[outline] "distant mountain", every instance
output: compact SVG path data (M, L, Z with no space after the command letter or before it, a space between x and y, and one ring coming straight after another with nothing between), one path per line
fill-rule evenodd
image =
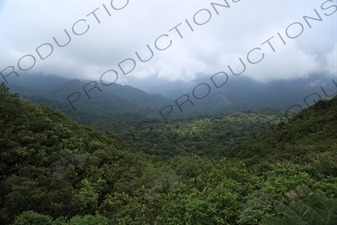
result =
M71 80L55 88L51 89L38 89L30 87L24 87L11 85L11 92L17 92L23 98L39 104L43 103L48 105L71 116L80 122L103 130L115 131L123 129L135 123L143 120L158 121L160 120L159 110L164 106L168 104L169 100L161 95L150 94L135 88L128 86L123 86L119 84L115 84L108 88L100 87L102 91L96 90L89 92L90 100L83 91L83 88L87 83L77 80ZM73 103L74 109L69 102L67 98L74 92L81 92L81 97L76 101L73 100L77 98L69 98Z
M245 77L236 77L230 76L226 82L226 77L217 76L212 80L206 77L189 83L168 82L150 86L146 89L150 94L137 88L126 85L114 84L108 87L103 86L98 82L96 87L94 82L67 79L54 76L30 75L21 76L9 85L11 91L18 92L22 98L28 99L36 103L44 103L71 116L80 122L104 131L117 131L124 130L143 122L161 122L191 118L203 115L216 115L221 113L240 112L248 110L259 110L267 107L281 110L294 109L299 110L306 107L314 102L336 94L337 84L335 80L316 74L305 78L290 80L282 80L274 81L264 84Z
M11 75L7 78L8 84L7 84L10 88L18 86L23 87L30 89L44 90L48 90L56 88L70 81L70 79L54 75L46 75L42 73L35 74L27 73L20 73L19 77L14 76L16 75Z
M313 104L313 100L319 100L319 96L323 98L331 97L337 93L337 79L333 79L322 74L313 74L305 78L301 78L290 80L277 80L266 83L261 83L247 77L237 77L229 76L227 82L219 88L216 88L210 78L201 78L189 83L169 82L151 86L147 88L148 93L158 93L175 100L185 94L189 95L194 104L193 110L203 112L229 112L260 109L267 107L278 109L286 110L294 104L299 104L303 106L307 106ZM209 85L210 89L208 96L200 100L193 97L193 89L196 96L205 96L209 89L205 84ZM227 80L224 77L217 80L218 85L223 83ZM190 104L186 103L183 107L188 108Z

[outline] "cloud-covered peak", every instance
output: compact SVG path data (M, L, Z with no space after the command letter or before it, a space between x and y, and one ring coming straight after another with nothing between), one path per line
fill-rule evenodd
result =
M64 77L95 80L115 81L127 84L129 78L144 79L157 79L171 81L193 81L203 74L211 75L221 71L232 75L248 76L262 82L266 82L277 79L293 79L306 76L312 73L323 73L336 78L336 21L337 11L336 1L285 1L200 1L143 1L114 0L94 2L72 1L1 1L1 47L0 70L4 79L9 74L14 77L13 69L19 74L25 71L33 73L56 74Z

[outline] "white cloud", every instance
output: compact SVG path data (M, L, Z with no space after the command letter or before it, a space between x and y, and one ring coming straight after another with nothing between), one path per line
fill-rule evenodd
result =
M254 65L247 65L247 72L248 76L260 81L265 82L270 81L276 79L291 79L303 77L307 77L309 74L314 73L319 71L319 64L317 61L317 55L306 54L301 50L293 43L286 46L280 48L274 53L265 55L265 59L258 64Z
M327 53L324 58L325 59L324 64L324 69L332 76L336 78L337 78L337 44L335 44L333 48L332 47L331 52Z
M326 72L336 75L336 13L326 17L324 13L331 14L333 9L321 10L322 1L242 1L235 3L228 1L230 8L218 7L219 16L213 9L210 1L131 1L123 10L113 10L110 5L110 1L85 2L81 1L19 1L2 1L1 14L1 45L0 71L11 65L16 66L19 59L26 54L34 55L37 61L31 72L37 73L41 72L55 74L66 77L99 80L101 74L110 69L119 71L119 81L127 81L129 76L141 79L156 77L170 81L191 81L201 74L214 74L220 71L228 71L227 65L235 66L239 57L245 59L248 52L259 46L265 54L264 60L255 65L248 64L244 75L265 82L275 79L289 79L304 77L313 72ZM123 76L117 65L126 58L132 58L138 61L133 73ZM287 38L286 27L295 22L300 22L304 27L303 33L296 39ZM50 43L55 47L52 55L44 60L39 59L35 49L44 43ZM154 57L146 63L140 63L134 52L147 54L147 43L154 50ZM168 34L158 44L163 45L172 39L172 45L165 51L155 50L154 42L161 34ZM52 37L64 42L67 38L64 29L68 31L72 39L69 45L62 47L57 47ZM315 17L315 8L322 17L323 21L310 20L311 28L304 22L303 15ZM74 35L71 30L74 23L81 19L86 19L77 24L76 29L80 32L90 26L88 32L80 36ZM212 13L210 19L205 25L199 26L192 21L195 14L197 21L206 21L208 17L207 10ZM276 51L275 53L266 45L260 45L274 35L272 41ZM114 1L115 7L122 7L127 0ZM168 31L179 24L179 30L183 36L182 40L176 30ZM285 46L278 38L277 33L281 34L287 43ZM293 34L299 27L294 26L289 29L289 34ZM184 19L189 21L194 30L193 33ZM225 4L225 1L213 0L219 4ZM102 4L106 6L111 16L106 11ZM326 3L325 7L337 3ZM251 57L259 57L258 52ZM92 12L99 18L99 23Z

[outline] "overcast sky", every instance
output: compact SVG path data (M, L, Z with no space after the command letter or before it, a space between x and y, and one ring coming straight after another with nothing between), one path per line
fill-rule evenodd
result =
M244 70L239 58L241 58L247 69L239 76L249 76L259 81L266 82L276 79L291 79L307 76L312 73L319 73L325 76L337 77L336 67L337 57L336 51L337 29L337 1L284 1L268 0L264 1L242 0L237 2L229 0L226 8L226 1L190 1L186 0L168 1L138 1L134 0L104 1L23 1L5 1L1 0L1 29L0 70L5 75L11 72L11 65L20 75L24 69L31 73L55 74L64 77L97 80L105 73L102 80L113 81L117 78L114 73L107 70L115 70L118 74L117 82L127 84L131 77L144 81L154 82L158 79L168 81L191 81L202 76L209 76L221 71L233 76L228 66L237 74ZM137 58L136 51L145 61L152 55L147 46L148 44L153 52L153 57L146 62L142 62ZM60 47L55 43L53 36L62 46L69 41L64 29L69 33L71 40L67 46ZM318 18L319 15L322 21L310 19L305 20L303 16ZM124 76L121 67L126 73L134 67L133 71ZM42 55L43 61L38 55L37 50ZM247 54L253 49L249 57L248 63ZM263 53L265 57L258 63Z

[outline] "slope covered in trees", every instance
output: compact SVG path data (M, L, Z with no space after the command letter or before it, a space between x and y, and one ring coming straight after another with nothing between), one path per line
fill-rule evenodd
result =
M199 118L172 121L166 124L160 123L147 123L146 121L135 124L125 131L118 132L122 139L131 148L150 154L159 156L163 158L168 158L177 155L187 155L194 154L203 155L209 157L215 157L226 154L226 152L243 142L272 128L282 121L281 117L286 112L278 110L265 109L257 111L250 111L225 114L214 116L199 116ZM288 114L294 114L290 112Z
M172 104L165 98L159 95L150 95L138 89L117 84L110 88L99 91L95 89L90 93L91 100L84 95L78 100L74 102L75 110L65 100L69 91L80 90L84 83L76 80L66 82L57 88L49 90L16 87L12 89L19 92L20 96L33 102L39 104L43 103L53 108L61 111L82 123L102 131L106 131L116 133L130 147L136 150L166 158L179 154L197 154L212 157L222 154L239 143L272 128L279 122L279 118L284 112L267 108L257 111L240 112L217 115L200 116L198 112L207 112L196 106L183 105L184 113L172 113L172 120L167 124L160 118L159 109L168 104ZM221 111L218 105L223 103L207 101L209 105L202 108L218 109L214 111ZM212 100L214 96L209 96L208 100ZM188 114L191 118L185 118ZM194 112L195 116L191 117Z
M159 112L160 109L169 103L168 99L160 95L148 94L138 89L125 85L115 84L108 88L106 87L92 88L96 86L93 84L85 89L88 93L83 92L83 87L87 84L77 80L71 80L55 88L51 88L50 90L29 88L14 86L11 90L20 94L23 99L29 100L37 104L45 104L70 116L79 122L103 131L110 131L117 132L124 128L143 120L152 121L161 119ZM74 94L75 91L79 94Z
M154 156L150 156L130 149L113 134L103 134L93 129L79 124L63 114L55 111L44 105L37 106L27 101L20 100L17 95L9 94L7 89L2 84L0 93L0 224L70 225L91 224L229 224L260 224L275 216L279 212L287 216L287 210L294 209L301 216L302 208L293 203L294 199L284 196L301 185L306 185L313 190L320 190L325 192L315 191L314 200L305 197L300 199L310 207L313 203L312 212L319 212L322 216L312 216L309 221L315 224L336 224L336 209L329 206L336 201L337 193L336 153L330 145L334 136L321 135L318 143L310 142L314 147L310 154L294 154L290 157L283 157L281 149L277 149L278 154L272 158L260 151L260 163L252 167L243 163L244 157L242 152L230 152L236 157L243 157L239 160L220 157L215 159L194 155L178 155L166 161ZM284 125L290 131L306 124L312 124L313 116L299 120L295 118ZM320 113L328 116L332 109L336 107L336 99L327 102L327 106L320 109ZM260 144L261 149L275 138L276 131L269 133L269 142L263 143L260 136L251 141ZM328 123L322 123L320 131L324 134L332 134ZM303 139L293 135L283 142L288 145ZM308 109L307 113L315 115L317 105ZM319 222L327 214L331 216L327 223ZM246 145L249 152L249 144L244 144L236 149L243 149ZM327 208L321 208L321 203L329 203ZM285 217L284 220L289 221L294 217Z
M326 155L335 156L337 155L337 133L335 132L337 129L337 98L335 97L330 100L321 100L300 112L287 123L281 123L273 130L261 134L258 138L250 140L236 148L234 148L226 155L232 157L237 157L241 159L245 159L249 163L258 163L262 158L266 159L281 158L279 157L288 158L300 157L304 160L307 160L314 155L322 153Z
M224 85L219 87L225 80L225 78L216 78L219 88L215 87L209 78L201 78L189 83L174 83L166 82L155 88L146 90L154 94L149 94L139 89L126 85L114 84L108 87L101 85L99 81L95 82L73 80L40 74L26 74L18 79L13 79L10 83L11 91L17 92L23 99L27 99L37 104L43 103L70 116L79 122L90 126L102 131L109 131L119 133L124 129L134 126L143 121L150 123L164 121L158 111L171 104L173 110L165 117L169 121L195 118L200 115L216 115L223 113L243 112L247 110L260 110L268 107L275 109L286 110L294 104L305 106L328 96L332 96L336 91L336 82L323 74L317 74L304 78L286 81L282 80L274 81L264 84L245 77L231 77ZM209 84L211 89L208 94L206 86L198 84ZM76 109L72 108L67 99L67 97ZM196 100L195 96L207 96ZM183 112L179 110L178 105L181 105ZM189 95L190 102L185 99ZM165 97L156 93L162 93Z
M103 202L109 193L120 189L124 191L132 186L124 187L126 183L139 179L147 166L155 166L155 159L129 150L116 137L104 135L93 129L79 124L63 114L55 111L44 105L37 106L27 101L20 100L17 95L9 94L4 87L0 97L0 150L0 176L1 180L0 189L1 196L0 205L0 224L8 224L17 215L24 211L33 209L38 212L42 212L54 217L93 213L97 210L98 204ZM135 182L136 187L143 182Z

